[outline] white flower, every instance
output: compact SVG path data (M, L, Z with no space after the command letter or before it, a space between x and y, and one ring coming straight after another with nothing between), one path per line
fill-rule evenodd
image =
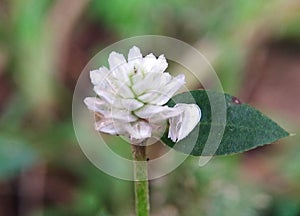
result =
M200 108L194 104L177 104L172 108L165 105L175 93L180 88L185 84L184 75L180 75L173 77L164 70L169 66L163 54L157 58L152 54L143 57L139 49L135 46L129 50L128 62L121 53L111 52L108 60L110 69L103 67L90 72L91 81L94 86L94 90L98 97L87 97L84 101L88 108L97 113L100 117L95 124L95 130L114 135L123 135L129 137L131 142L138 143L143 141L164 128L168 121L170 125L168 137L175 142L183 139L190 133L200 120L201 116Z

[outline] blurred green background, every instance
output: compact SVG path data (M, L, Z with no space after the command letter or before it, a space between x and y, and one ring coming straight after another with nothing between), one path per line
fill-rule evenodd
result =
M86 64L98 51L116 41L132 36L148 34L156 34L174 37L193 45L209 59L219 76L225 91L256 107L274 119L290 132L299 134L300 122L300 0L253 0L249 1L235 0L143 0L0 0L0 216L57 216L72 215L121 216L134 214L133 184L109 176L100 171L91 164L81 151L75 137L72 124L71 111L72 94L78 77ZM174 172L150 183L152 215L193 216L203 215L212 216L300 216L300 157L299 136L294 136L278 141L282 144L268 146L240 155L214 158L209 164L202 168L197 167L197 158L190 158Z

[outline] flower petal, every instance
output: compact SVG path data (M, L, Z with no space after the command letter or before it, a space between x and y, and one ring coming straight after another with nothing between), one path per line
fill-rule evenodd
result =
M111 72L112 71L121 65L122 65L127 63L125 57L121 54L113 51L113 52L110 53L108 60L110 68Z
M108 61L109 61L110 70L111 72L115 78L121 80L127 84L129 84L129 79L128 75L133 69L126 61L125 57L123 55L116 52L111 52L113 53L110 53Z
M124 108L130 111L132 111L140 108L145 105L143 104L145 103L140 102L135 99L122 99L121 102Z
M156 58L151 52L150 54L149 54L143 58L143 68L146 73L151 71L152 68L155 64L157 59Z
M155 73L153 72L158 73L163 73L166 69L168 66L168 64L165 57L163 56L165 55L160 55L158 59L157 59L155 63L151 69L150 72Z
M160 96L154 99L150 102L151 104L162 105L168 102L173 95L184 85L185 81L185 77L182 73L174 78L165 86L161 89L161 92L163 92Z
M120 108L120 107L109 104L105 101L101 100L97 98L87 97L86 99L85 97L84 103L87 105L88 109L93 110L91 111L97 112L103 115L105 118L109 119L113 119L125 122L133 122L137 120L138 118L131 113L131 111L124 109ZM114 103L121 103L118 101Z
M143 58L142 54L141 53L139 48L135 46L134 46L129 50L128 57L128 62L134 65L137 64L141 63L141 62Z
M168 66L168 64L164 55L160 55L158 59L157 59L152 53L144 57L143 62L143 68L146 73L163 73L166 69Z
M150 122L155 122L162 121L171 117L173 117L179 115L181 112L181 110L165 106L146 105L145 105L144 107L134 112L135 115L143 119L147 119Z
M111 119L102 119L99 121L95 122L95 129L98 131L109 134L114 135L126 135L126 131L124 129L124 122L121 122L115 121Z
M120 110L114 109L116 110L111 110L113 111L109 114L111 115L106 115L107 118L110 118L116 120L123 121L124 123L127 122L133 122L137 120L138 120L138 118L130 113L130 112L127 111L129 110Z
M169 81L170 83L171 78L170 74L166 73L148 73L144 76L140 74L135 75L132 79L134 84L132 87L132 88L136 95L140 95L147 92L152 91L156 92L161 90L161 92L162 94L165 90L163 88Z
M131 111L125 109L121 109L112 107L111 110L111 112L107 115L104 116L107 118L109 118L125 122L133 122L139 119L131 113Z
M124 98L134 98L135 96L133 92L128 85L127 85L123 83L119 82L119 88L117 90L116 94L117 94Z
M168 136L173 142L177 142L181 140L187 136L193 130L200 120L201 116L201 109L195 104L177 104L173 107L182 111L180 115L173 117L169 119L170 126Z
M140 96L138 96L138 99L146 103L150 103L154 100L153 99L160 97L158 96L161 96L162 93L156 90L152 90L150 91L149 91L145 93Z
M122 82L113 78L114 77L107 77L105 85L98 85L94 87L94 91L100 96L101 92L104 91L109 92L113 95L118 98L122 97L123 98L134 98L135 96L129 86Z
M168 73L150 73L150 75L155 76L156 76L153 80L153 84L148 86L150 87L145 90L144 88L144 93L137 97L140 99L140 100L146 103L152 103L153 101L154 100L160 96L165 94L165 90L164 88L168 82L172 79L171 75ZM149 83L149 81L145 82L148 83Z
M130 139L137 140L142 140L151 137L151 133L152 129L150 125L147 122L143 121L140 121L133 123L130 125L126 125L126 129L127 131L130 135Z
M94 70L90 71L90 78L93 85L101 85L103 82L106 76L107 76L111 73L110 72L107 68L103 66L104 67L100 67L98 70Z
M101 86L96 86L95 85L94 90L98 96L103 100L101 101L104 101L111 105L114 105L116 107L120 107L120 98L115 94L102 88Z
M149 73L145 75L145 77L138 82L135 82L132 88L136 95L139 95L143 93L148 90L152 89L156 89L158 86L160 82L162 75L163 74L157 73ZM142 76L141 74L140 76Z
M96 112L97 112L104 115L109 114L110 106L103 101L97 98L93 97L88 97L84 99L84 103L85 103L89 110Z
M142 81L144 79L144 75L140 74L142 73L138 73L133 75L132 74L131 81L132 79L132 84L138 83Z

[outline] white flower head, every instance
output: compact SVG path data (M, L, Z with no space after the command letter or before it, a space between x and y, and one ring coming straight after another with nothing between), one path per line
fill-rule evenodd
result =
M170 123L168 136L174 142L178 142L187 136L194 128L200 120L201 116L200 108L194 104L176 104L175 107L169 107L165 105L176 92L179 89L185 84L185 78L183 74L173 77L169 73L165 71L168 66L166 59L163 55L156 58L152 53L143 57L138 47L134 46L129 50L128 61L120 53L112 52L109 56L109 69L104 66L90 72L90 77L97 97L87 97L84 101L88 108L97 113L99 117L95 124L95 129L101 132L114 135L121 135L126 136L130 139L132 143L139 143L148 138L152 137L155 133L163 128L168 122Z

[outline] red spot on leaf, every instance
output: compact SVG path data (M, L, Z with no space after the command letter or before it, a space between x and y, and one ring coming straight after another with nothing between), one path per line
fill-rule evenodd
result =
M234 97L232 97L232 102L236 104L242 104L242 103L238 98Z

